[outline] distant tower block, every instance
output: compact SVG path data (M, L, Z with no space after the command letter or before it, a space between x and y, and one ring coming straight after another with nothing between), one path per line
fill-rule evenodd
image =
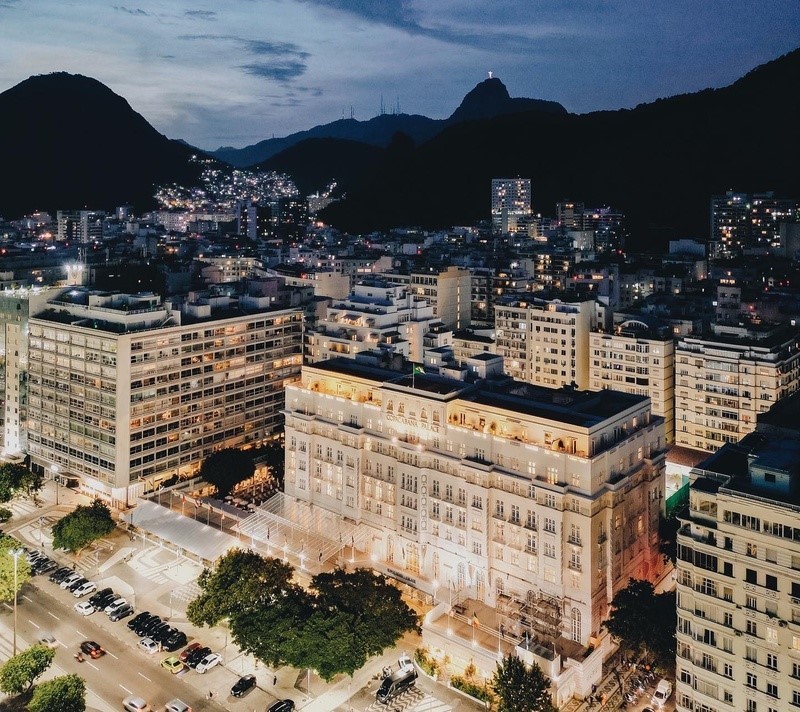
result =
M493 77L493 71L488 71L488 79L492 79Z

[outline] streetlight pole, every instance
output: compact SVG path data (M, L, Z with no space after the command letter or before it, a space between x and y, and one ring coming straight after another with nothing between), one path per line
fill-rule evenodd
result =
M56 505L60 504L59 503L59 485L58 474L59 468L57 464L52 464L50 467L55 485L56 489Z
M17 606L18 584L18 561L23 552L22 548L10 549L9 554L14 558L14 594L13 617L13 656L16 656L17 652Z

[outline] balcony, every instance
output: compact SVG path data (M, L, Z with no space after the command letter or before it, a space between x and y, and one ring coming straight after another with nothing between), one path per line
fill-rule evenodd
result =
M577 536L569 535L567 538L568 543L577 546L582 546L582 541L581 537Z

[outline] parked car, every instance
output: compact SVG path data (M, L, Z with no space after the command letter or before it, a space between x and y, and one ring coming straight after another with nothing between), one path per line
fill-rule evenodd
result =
M139 613L130 620L126 624L129 629L133 630L141 623L148 619L152 616L149 611L145 611Z
M89 616L95 612L95 608L86 601L82 601L74 605L74 610L80 614L84 616Z
M196 652L204 647L202 643L198 642L195 642L190 645L184 650L180 653L179 658L182 662L187 662L190 657Z
M110 614L122 607L129 604L125 598L120 597L114 600L105 607L104 611L106 614Z
M663 707L672 694L673 688L672 683L665 679L661 679L658 683L656 689L651 698L651 704L658 708Z
M173 629L172 633L163 643L164 649L170 652L173 652L186 645L187 641L187 637L185 633L177 629Z
M285 700L280 700L274 703L269 707L267 712L293 712L295 709L295 703L290 699L283 699Z
M51 559L47 558L38 560L32 567L32 572L36 575L42 575L51 572L57 568L57 563Z
M231 695L237 698L241 697L256 685L257 681L256 676L252 674L241 676L239 679L231 688Z
M140 640L138 644L139 648L143 650L149 654L153 654L159 651L159 645L155 641L148 637L145 637Z
M38 550L26 550L23 548L25 551L25 558L30 565L33 565L36 560L46 558L46 555L42 552Z
M131 695L123 699L123 707L128 712L150 712L152 707L141 697L135 695Z
M222 663L222 657L216 653L211 653L202 659L195 667L196 672L202 674Z
M165 633L169 634L171 630L171 626L166 622L162 622L157 625L151 628L147 633L147 637L150 637L159 642Z
M192 712L192 708L187 704L181 700L176 698L168 702L165 707L165 712Z
M193 669L201 662L203 658L212 653L211 648L207 647L203 647L194 651L186 660L186 664Z
M72 590L74 597L79 598L96 591L97 587L95 583L90 581L88 581L73 589Z
M60 588L66 589L73 583L78 580L84 578L78 573L73 571L63 579L59 583Z
M143 631L143 635L149 635L149 632L154 629L158 626L163 622L159 616L154 615L147 621L141 625L141 630Z
M112 588L106 587L95 592L88 600L93 605L98 602L104 597L114 593Z
M79 588L90 581L82 576L78 576L75 580L65 586L61 586L65 591L69 591L71 593L77 588Z
M109 618L112 622L116 622L126 617L131 616L134 612L134 608L130 604L126 604L109 614Z
M100 645L94 641L85 641L80 644L80 651L94 659L98 658L105 654L105 650Z
M110 604L119 597L118 594L114 593L112 590L97 599L93 604L98 611L102 611Z
M70 574L74 571L69 567L60 567L51 573L49 577L50 582L59 583Z
M161 667L169 671L173 674L177 674L183 670L185 666L179 659L177 656L170 656L161 661Z

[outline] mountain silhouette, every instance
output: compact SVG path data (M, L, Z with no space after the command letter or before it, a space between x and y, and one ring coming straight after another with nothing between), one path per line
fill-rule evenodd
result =
M731 188L741 191L773 190L788 197L800 197L800 134L797 130L800 94L790 89L800 84L800 49L750 71L731 86L661 99L629 110L607 111L579 115L537 111L511 114L483 120L455 123L399 160L386 153L377 168L366 168L349 189L347 199L329 207L321 217L339 228L360 233L403 225L441 228L456 224L469 224L488 217L491 178L517 175L532 178L533 210L552 216L556 202L566 198L583 201L588 205L611 205L627 214L631 249L660 249L673 237L708 237L709 198Z
M424 143L450 125L464 121L489 118L515 112L535 110L558 113L566 113L566 109L556 102L533 99L511 98L506 88L498 78L491 78L480 83L465 96L461 104L448 119L438 120L415 114L382 114L365 121L345 118L284 137L267 139L240 149L223 146L210 154L237 167L254 166L303 141L310 138L345 139L382 147L387 147L397 132L410 136L416 144Z
M122 98L97 80L79 75L58 72L31 77L0 94L0 162L7 176L0 194L0 215L10 219L38 209L110 208L127 203L142 209L153 205L154 184L169 182L196 183L200 166L188 162L196 150L180 142L170 140L158 132Z

